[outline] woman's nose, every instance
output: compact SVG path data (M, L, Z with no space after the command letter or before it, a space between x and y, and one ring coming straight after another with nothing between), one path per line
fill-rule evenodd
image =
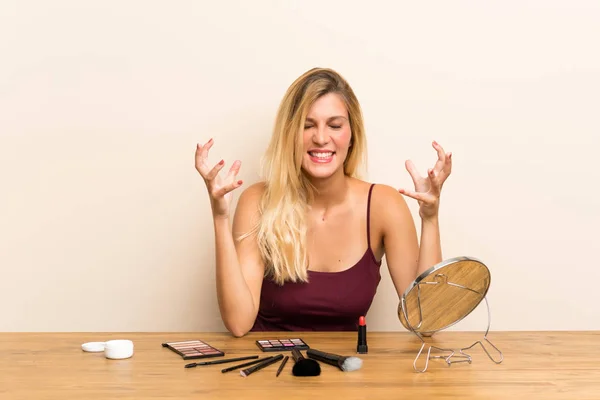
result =
M312 139L314 143L321 145L327 144L329 141L329 136L326 131L326 129L322 127L318 127L318 128L314 130L313 138Z

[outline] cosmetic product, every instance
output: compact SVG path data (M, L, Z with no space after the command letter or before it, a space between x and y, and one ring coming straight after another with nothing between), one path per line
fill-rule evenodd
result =
M239 361L254 359L258 359L260 357L255 355L256 356L251 356L241 357L226 359L217 360L201 362L191 363L185 365L184 367L187 368L193 368L197 366L212 365L232 362Z
M222 374L223 373L229 372L234 370L252 365L263 362L264 361L269 360L273 358L273 356L269 356L245 363L232 366L221 370Z
M368 354L367 337L367 331L365 317L361 316L359 319L358 333L357 348L357 354Z
M82 350L88 352L104 352L105 357L108 359L126 359L132 357L134 352L134 346L132 340L110 340L105 342L90 342L82 344Z
M82 350L86 352L103 352L105 348L105 342L88 342L81 345L82 349Z
M276 376L277 377L279 376L287 362L289 358L289 356L285 356L277 371Z
M292 370L292 374L295 376L316 376L320 375L321 371L320 365L316 360L308 359L303 357L299 350L295 349L292 352L292 358L294 359L295 363Z
M133 354L134 346L132 341L128 340L110 340L105 343L105 348L104 353L106 358L111 359L123 359L130 358Z
M293 349L306 350L310 347L302 339L298 338L294 338L292 339L282 339L260 340L256 341L257 346L264 352L272 352L289 351Z
M262 369L269 365L270 365L282 359L284 355L280 354L278 355L270 358L249 368L240 371L240 374L242 377L246 377L253 373Z
M190 359L197 359L215 357L224 356L224 352L214 347L207 343L200 340L188 340L190 341L170 342L162 343L162 346L165 347L178 354L185 360Z
M309 358L323 362L327 364L332 365L338 367L341 371L348 372L357 370L362 367L362 359L352 356L347 357L331 353L328 353L313 349L309 349L306 353Z

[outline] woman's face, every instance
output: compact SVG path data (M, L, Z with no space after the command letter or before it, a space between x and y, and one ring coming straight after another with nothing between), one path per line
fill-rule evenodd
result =
M316 100L309 110L305 123L303 136L304 152L302 163L303 170L311 177L319 179L327 178L343 167L350 146L351 136L351 130L346 106L340 96L334 93L329 93Z

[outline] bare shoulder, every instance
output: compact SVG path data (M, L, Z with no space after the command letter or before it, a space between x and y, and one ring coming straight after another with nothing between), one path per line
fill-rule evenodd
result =
M240 195L236 208L233 225L234 234L236 235L241 234L250 230L256 225L260 218L259 207L260 201L265 190L266 186L264 182L257 182L244 189Z
M264 182L257 182L244 189L240 195L237 205L236 212L249 212L253 214L258 212L258 207L263 194L266 190L266 186Z
M256 182L243 190L240 196L240 202L243 199L248 202L248 201L252 202L255 201L260 200L263 194L266 189L266 185L265 182Z
M355 194L361 198L370 190L371 186L373 187L371 197L371 204L372 212L385 211L385 207L393 204L398 205L406 205L404 198L396 189L388 185L376 183L377 184L357 179L353 179L352 181Z
M372 201L374 205L378 205L384 210L386 206L390 206L395 205L403 207L407 205L403 195L396 189L388 185L384 184L376 184L373 189Z
M408 222L413 223L412 217L406 201L404 197L397 189L385 184L376 184L373 188L371 199L371 213L374 224L380 227L380 231L383 235L391 228Z

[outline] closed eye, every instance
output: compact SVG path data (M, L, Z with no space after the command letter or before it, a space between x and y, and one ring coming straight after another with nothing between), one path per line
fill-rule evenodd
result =
M341 129L342 127L342 125L329 125L331 129ZM305 125L304 127L305 131L306 129L310 129L314 127L314 125Z

